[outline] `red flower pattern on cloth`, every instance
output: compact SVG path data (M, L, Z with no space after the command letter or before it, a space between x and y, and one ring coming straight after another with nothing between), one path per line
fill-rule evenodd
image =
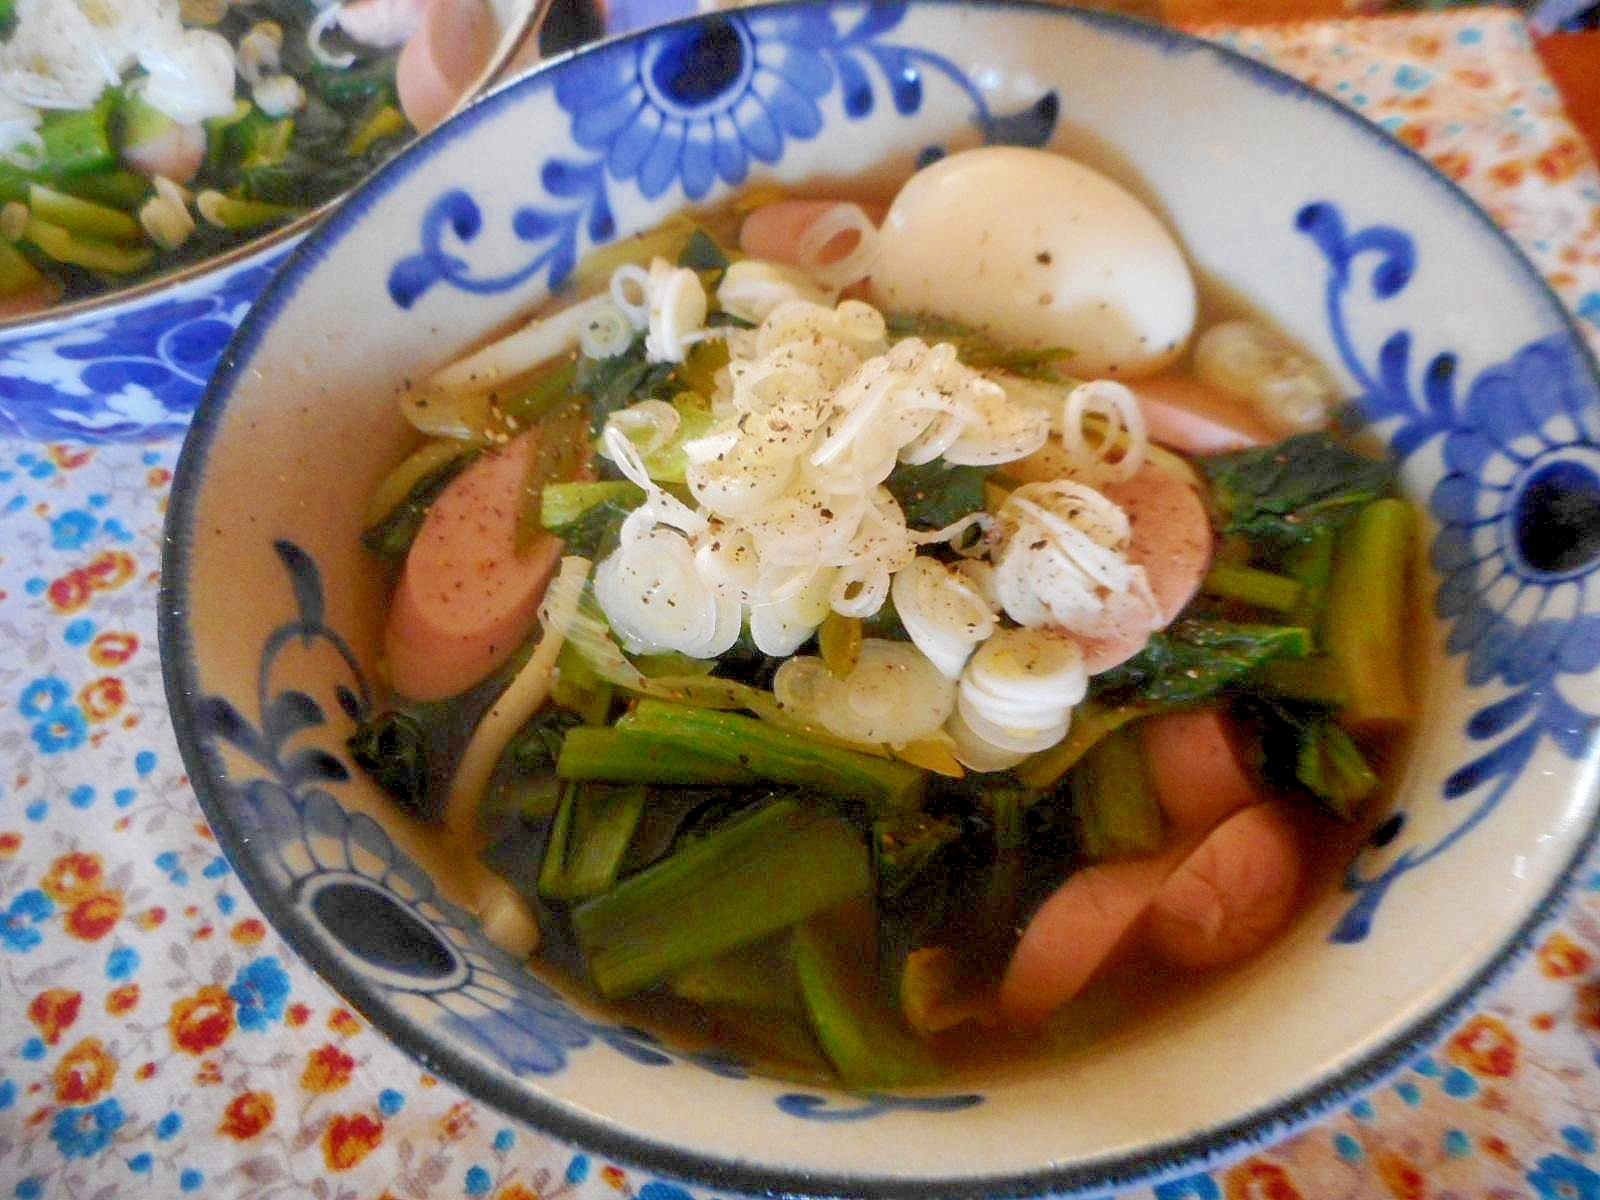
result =
M43 447L0 439L0 625L9 631L0 664L0 1067L0 1197L184 1196L566 1200L641 1196L654 1181L504 1119L411 1063L302 966L249 902L198 814L166 722L154 621L161 526L178 447ZM1600 1196L1600 860L1526 962L1432 1047L1383 1084L1290 1139L1163 1188L1158 1200L1369 1200L1415 1197L1499 1200ZM1520 20L1499 10L1209 33L1319 86L1382 124L1482 201L1539 266L1600 348L1600 178L1549 90ZM51 523L77 512L83 538L56 546ZM37 731L19 715L23 696L42 704Z

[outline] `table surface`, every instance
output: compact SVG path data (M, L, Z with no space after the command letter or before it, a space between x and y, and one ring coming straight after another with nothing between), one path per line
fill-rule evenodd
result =
M158 1196L371 1198L485 1196L508 1200L578 1196L674 1200L683 1190L512 1123L432 1077L369 1029L277 939L234 879L194 803L166 716L154 628L161 527L177 445L78 447L0 441L0 858L0 1198ZM1531 954L1441 1041L1382 1086L1294 1136L1213 1171L1152 1189L1157 1199L1600 1197L1600 862L1595 863ZM1262 17L1261 0L1173 0L1164 14L1325 88L1420 150L1470 191L1528 252L1600 350L1600 175L1548 72L1599 119L1600 43L1578 34L1541 60L1521 19L1507 9L1330 21L1327 9L1273 7L1300 22L1235 28L1214 23Z

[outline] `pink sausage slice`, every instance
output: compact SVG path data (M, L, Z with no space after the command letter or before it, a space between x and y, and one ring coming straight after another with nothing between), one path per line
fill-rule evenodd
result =
M443 122L490 63L498 38L495 22L485 0L430 0L417 28L405 43L396 65L396 88L402 111L414 127L424 133Z
M1125 510L1132 524L1128 560L1144 569L1159 610L1158 622L1152 627L1146 606L1130 598L1114 598L1107 613L1104 632L1084 642L1086 668L1092 675L1122 663L1142 649L1152 631L1166 627L1192 599L1208 570L1213 552L1213 537L1206 508L1196 488L1172 473L1147 462L1129 481L1104 485L1099 490Z
M1174 964L1192 968L1213 968L1240 961L1261 949L1286 926L1298 902L1305 873L1304 850L1283 804L1275 802L1247 806L1216 827L1161 886L1149 910L1148 937L1156 952Z
M740 249L753 258L793 265L803 265L799 253L799 243L809 229L825 214L846 201L831 199L784 199L765 204L751 211L742 222L739 235ZM856 239L849 235L842 235L823 248L821 263L826 264L841 260L856 248ZM883 209L860 205L874 224L881 222Z
M1002 1016L1021 1026L1037 1025L1074 997L1087 983L1147 911L1167 878L1188 854L1188 845L1151 857L1121 860L1090 866L1072 875L1049 897L1027 925L1007 967L1000 987L998 1005Z
M1208 455L1271 443L1279 439L1268 423L1247 403L1196 380L1170 376L1140 381L1132 385L1144 414L1151 440L1192 455Z
M1204 833L1243 808L1266 799L1262 787L1241 762L1227 717L1217 710L1210 708L1161 714L1140 720L1135 726L1160 806L1172 828L1182 833Z
M412 545L391 602L385 634L385 648L392 685L403 696L422 701L441 699L465 691L505 662L532 631L543 592L562 552L561 540L541 534L523 556L515 553L519 500L540 435L534 429L471 463L442 493L430 509Z

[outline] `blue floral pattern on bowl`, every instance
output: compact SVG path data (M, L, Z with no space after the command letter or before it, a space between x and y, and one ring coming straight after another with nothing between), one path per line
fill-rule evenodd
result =
M1381 427L1402 462L1441 440L1446 472L1433 488L1428 507L1443 526L1430 547L1430 562L1443 578L1434 607L1451 625L1445 650L1466 657L1467 684L1477 689L1498 682L1510 692L1475 711L1466 728L1470 740L1495 743L1446 779L1438 802L1453 806L1474 797L1443 837L1398 851L1407 817L1398 813L1375 831L1372 848L1390 861L1376 870L1358 858L1344 884L1358 898L1332 935L1337 942L1364 940L1377 908L1395 881L1445 852L1492 813L1546 738L1572 760L1580 757L1600 726L1600 712L1586 712L1562 687L1600 666L1600 404L1590 364L1572 336L1541 338L1484 371L1457 398L1457 357L1446 350L1420 369L1420 393L1413 385L1412 336L1396 330L1377 347L1372 363L1353 340L1347 311L1358 262L1373 258L1370 289L1380 304L1403 293L1419 267L1414 240L1390 225L1350 232L1336 206L1317 202L1302 209L1296 224L1314 241L1330 268L1325 300L1332 339L1361 391L1352 400L1365 419Z
M140 441L180 435L186 428L223 351L255 298L290 251L282 246L196 280L170 299L152 295L105 311L91 310L46 330L30 328L8 337L0 332L0 433L36 439L62 439L86 442Z
M985 142L1037 146L1049 141L1058 119L1058 98L1048 92L1016 113L996 114L982 91L946 56L893 40L908 5L896 2L872 5L853 12L829 7L726 14L701 22L667 27L651 38L622 41L579 60L553 83L556 101L570 123L571 139L587 156L550 159L541 170L545 200L520 205L511 216L512 232L531 249L526 261L508 270L496 256L479 274L460 252L483 232L482 206L466 191L452 188L435 200L419 229L420 249L397 262L389 273L389 296L404 310L439 283L473 294L505 293L541 275L553 289L569 276L584 249L615 237L611 188L629 184L650 201L676 190L688 202L703 200L715 184L739 185L755 165L777 163L790 142L814 140L826 126L824 102L836 101L848 121L862 121L879 111L881 90L901 117L920 112L929 84L941 80L969 101L972 123ZM923 159L939 156L941 147L928 146Z

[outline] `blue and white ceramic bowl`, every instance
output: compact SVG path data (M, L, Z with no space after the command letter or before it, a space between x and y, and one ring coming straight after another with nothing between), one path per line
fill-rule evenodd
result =
M99 442L149 440L183 433L222 352L253 301L299 241L336 200L295 221L222 254L165 275L32 315L0 321L0 435ZM473 96L527 48L533 33L537 0L488 0L502 33L492 60L468 94Z
M1072 1194L1192 1172L1284 1134L1408 1062L1526 949L1594 839L1600 739L1600 379L1569 318L1527 263L1457 189L1388 137L1289 79L1213 46L1118 18L1023 4L838 2L713 14L588 49L500 89L383 170L305 242L247 317L201 407L174 484L161 626L171 702L193 783L240 875L285 938L380 1029L442 1076L507 1113L650 1172L731 1192L924 1196ZM349 764L343 738L372 704L383 585L356 543L364 498L404 446L393 392L538 302L587 251L749 182L908 172L934 154L983 140L1055 146L1099 165L1153 201L1205 277L1240 294L1322 355L1404 462L1404 483L1428 517L1429 615L1423 629L1427 712L1394 809L1347 871L1281 945L1148 1020L1030 1071L965 1090L871 1096L797 1088L749 1073L740 1063L685 1054L589 1012L489 945L431 865L428 831L402 820Z

